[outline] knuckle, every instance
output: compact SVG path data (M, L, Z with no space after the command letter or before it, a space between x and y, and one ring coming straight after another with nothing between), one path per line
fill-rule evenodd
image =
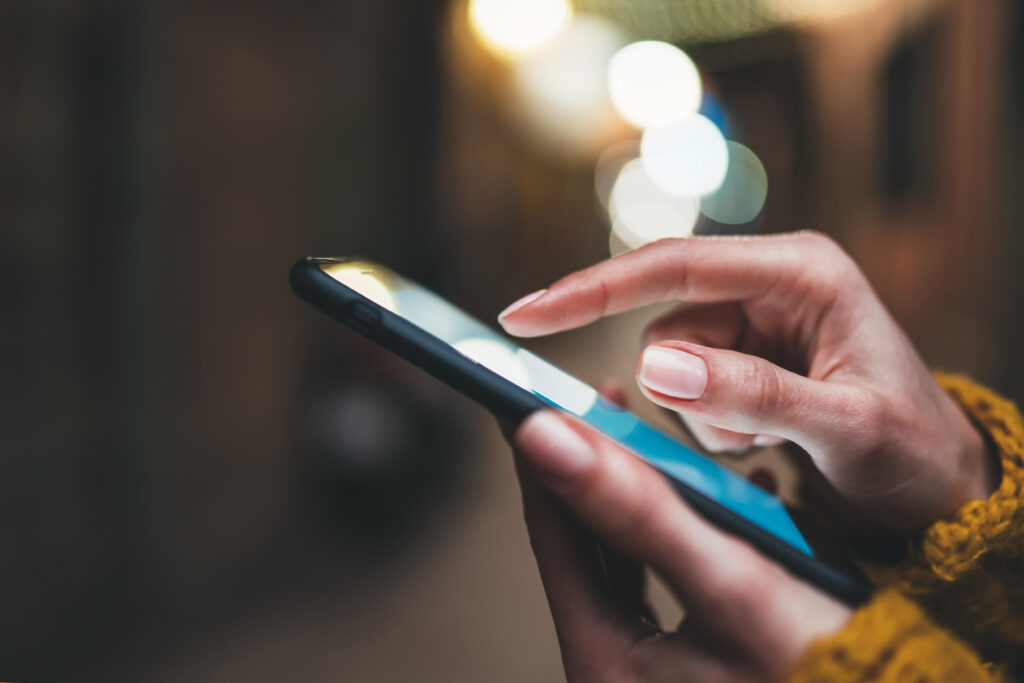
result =
M858 396L849 402L848 407L850 418L849 427L853 435L869 441L884 440L884 436L888 431L888 426L892 418L892 414L885 399L872 391Z
M777 569L769 562L760 557L748 546L742 545L743 551L735 553L732 561L725 563L709 579L705 588L709 597L722 604L725 609L746 611L763 602L773 591L777 582Z
M841 247L837 244L833 238L820 231L812 230L805 230L796 234L797 239L805 248L813 250L819 253L842 253Z
M808 255L813 255L814 259L813 263L815 267L811 270L821 282L820 284L838 286L849 282L850 278L858 275L860 271L852 257L831 237L821 232L815 231L806 231L799 234L800 251L807 252L801 255L805 260Z
M779 408L782 383L778 368L769 364L750 361L746 364L741 380L745 386L751 387L752 397L750 418L759 423L775 415Z

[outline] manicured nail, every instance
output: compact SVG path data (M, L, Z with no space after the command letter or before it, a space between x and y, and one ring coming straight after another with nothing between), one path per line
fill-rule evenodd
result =
M657 392L673 397L685 399L698 399L704 394L708 381L707 367L703 359L685 351L661 346L650 346L643 353L639 376L642 383L647 387Z
M522 308L538 299L548 291L547 289L542 289L523 297L512 304L499 314L498 319L500 321Z
M596 460L596 454L590 443L573 429L554 411L545 410L533 414L521 426L517 435L517 442L527 460L541 476L556 485L568 483L593 465Z
M767 447L772 447L781 445L786 442L786 439L771 435L758 434L754 437L752 441L753 446L762 448Z

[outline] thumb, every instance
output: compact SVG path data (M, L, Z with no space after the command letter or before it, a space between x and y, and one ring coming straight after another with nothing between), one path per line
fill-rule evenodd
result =
M813 452L829 448L847 436L852 425L844 425L844 415L848 415L852 389L845 386L812 380L784 369L762 358L732 350L716 349L685 342L668 340L649 345L642 353L636 377L642 391L657 404L716 427L744 434L770 435L790 440Z

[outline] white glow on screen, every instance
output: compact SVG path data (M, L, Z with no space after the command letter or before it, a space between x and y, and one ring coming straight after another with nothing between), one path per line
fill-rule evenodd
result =
M683 121L668 125L649 128L643 134L640 147L642 159L646 170L654 182L665 191L680 196L698 197L714 191L722 184L728 168L729 156L726 141L718 127L704 116L696 114Z
M729 140L727 144L729 157L728 170L720 187L714 192L701 198L700 207L702 213L713 220L724 224L737 225L747 223L757 217L764 205L767 196L768 180L764 166L754 152L738 143Z
M520 95L520 102L535 127L557 141L579 148L596 150L618 123L606 86L606 73L609 60L626 40L616 27L600 17L577 16L550 42L520 60L514 67L515 83Z
M507 345L493 339L481 337L471 337L459 341L453 344L454 348L471 359L521 387L530 390L530 378L523 364L517 356L515 351Z
M468 10L471 27L483 44L495 55L504 58L516 58L537 49L552 39L563 27L573 12L568 0L470 0Z
M581 416L587 413L597 400L598 394L592 387L568 375L559 369L530 352L523 349L517 349L516 356L529 377L532 389L539 394L557 402L563 409Z
M382 307L393 312L396 312L396 305L391 289L379 276L372 264L356 261L350 262L320 265L322 270L336 280Z
M622 117L638 128L668 124L686 119L699 109L702 93L700 77L696 67L690 58L675 46L659 41L642 41L626 46L613 56L608 68L608 87L613 104Z

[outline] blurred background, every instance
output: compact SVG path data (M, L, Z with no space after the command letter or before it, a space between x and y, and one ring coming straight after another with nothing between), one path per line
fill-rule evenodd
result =
M303 305L286 287L290 263L304 255L365 254L419 280L487 321L512 300L572 270L661 236L823 230L852 253L931 365L968 372L1012 397L1024 395L1022 223L1024 216L1024 11L1012 0L319 0L224 2L109 0L12 0L0 8L0 679L129 681L480 681L560 680L555 638L525 535L509 452L485 411ZM638 411L653 415L631 387L640 329L656 312L646 309L529 346L593 384L613 375L629 388Z

